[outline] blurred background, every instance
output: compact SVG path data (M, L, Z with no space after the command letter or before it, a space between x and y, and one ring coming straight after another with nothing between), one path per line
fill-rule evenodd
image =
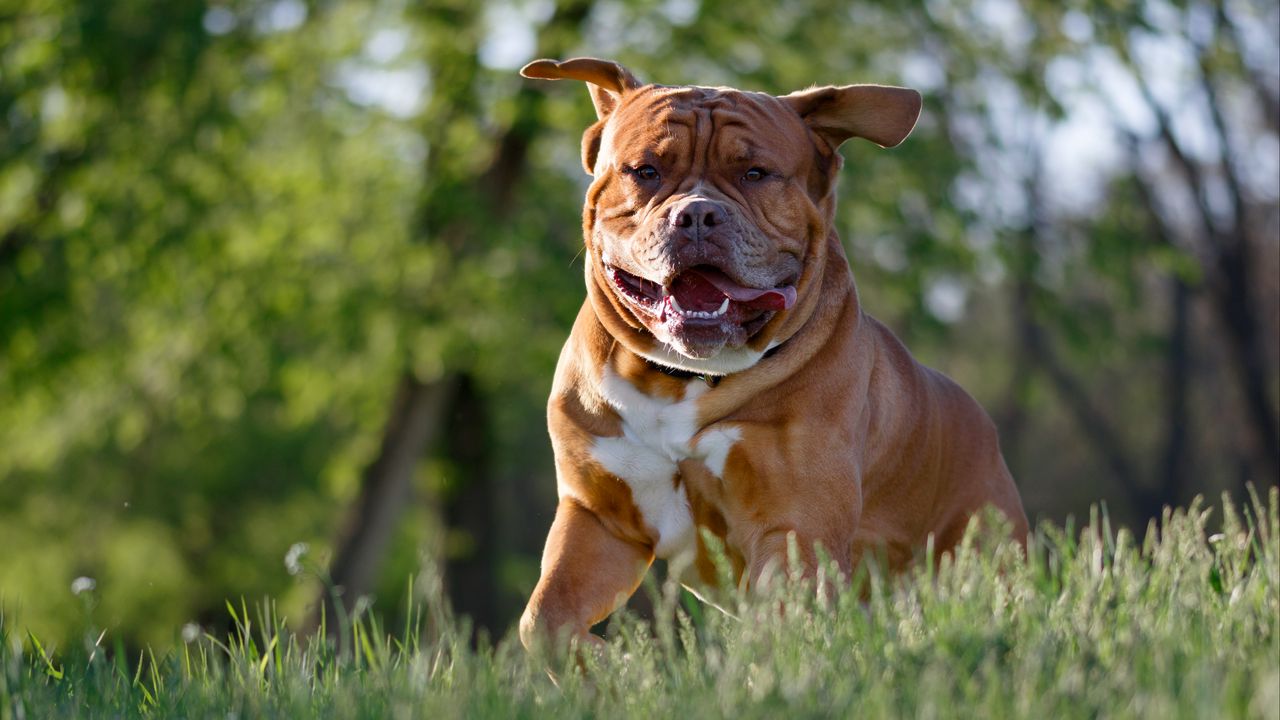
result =
M730 85L782 94L814 84L895 83L923 91L925 110L915 134L893 151L847 143L837 219L866 307L900 335L921 360L959 379L993 414L1030 517L1060 523L1104 501L1113 520L1142 530L1162 505L1277 483L1280 338L1280 10L1274 0L932 0L922 3L814 0L549 0L410 2L398 0L6 0L0 4L0 601L6 626L64 648L93 626L133 647L169 648L186 631L226 627L225 600L274 598L295 627L308 627L323 597L322 574L391 619L402 613L411 577L441 583L456 609L496 636L506 632L532 587L556 494L543 410L556 357L582 298L580 132L595 118L583 84L521 81L515 69L533 57L603 56L624 62L644 81Z

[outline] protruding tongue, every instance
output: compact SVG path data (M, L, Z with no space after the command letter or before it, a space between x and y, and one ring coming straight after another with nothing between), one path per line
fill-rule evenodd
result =
M681 274L673 284L671 292L685 309L713 309L721 304L725 295L734 301L752 308L777 311L787 309L794 304L797 294L795 287L790 285L771 289L748 288L737 284L723 273L712 268L699 267L688 270Z

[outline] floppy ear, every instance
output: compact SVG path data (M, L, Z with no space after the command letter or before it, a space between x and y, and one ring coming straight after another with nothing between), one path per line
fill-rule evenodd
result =
M563 61L542 59L531 62L522 68L520 72L525 78L548 79L576 79L587 83L598 118L603 119L617 107L618 102L623 94L642 85L625 67L614 62L592 58L574 58Z
M594 58L576 58L563 61L542 59L533 61L522 68L520 72L525 78L548 79L574 79L586 82L599 120L584 132L582 143L582 162L587 174L594 174L594 167L599 153L605 118L615 110L624 94L641 86L632 73L618 63Z
M851 137L865 138L883 147L893 147L902 142L913 129L920 113L922 102L921 96L917 91L905 88L874 85L853 85L838 87L822 87L793 93L780 98L797 112L814 133L826 140L834 150Z

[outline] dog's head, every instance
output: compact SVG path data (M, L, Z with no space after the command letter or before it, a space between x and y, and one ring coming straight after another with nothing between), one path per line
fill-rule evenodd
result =
M726 88L644 85L618 63L580 57L562 62L538 59L521 70L526 77L549 79L571 78L587 82L599 119L584 133L581 159L594 179L587 194L584 221L589 260L588 277L602 286L597 312L614 313L627 325L631 348L658 362L684 369L721 374L743 369L759 359L785 316L819 279L834 209L834 179L841 162L836 150L847 138L862 137L886 147L900 143L914 127L922 102L914 90L870 85L816 88L781 97Z

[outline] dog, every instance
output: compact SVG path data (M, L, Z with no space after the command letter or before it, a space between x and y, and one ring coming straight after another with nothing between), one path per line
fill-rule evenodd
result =
M976 401L945 375L917 363L897 337L862 309L845 252L833 227L840 144L856 136L886 148L900 144L914 128L923 100L913 89L873 85L817 87L782 96L717 87L645 85L618 63L592 58L533 61L520 71L527 78L584 80L598 116L582 138L582 163L592 178L584 208L586 299L560 356L547 411L560 498L543 553L541 575L519 624L526 647L550 635L602 642L588 631L633 594L656 556L687 570L682 582L707 585L718 579L702 533L717 537L740 585L759 587L786 563L789 538L794 539L804 571L814 573L819 545L848 577L867 553L877 554L894 571L907 566L931 538L939 554L956 546L974 515L991 505L1007 517L1015 537L1026 540L1027 522L1016 486L1002 457L994 424Z

